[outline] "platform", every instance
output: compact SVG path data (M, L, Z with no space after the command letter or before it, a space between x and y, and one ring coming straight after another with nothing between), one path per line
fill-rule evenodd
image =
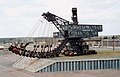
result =
M120 58L107 58L91 59L82 59L78 58L66 59L63 60L58 58L59 59L43 59L31 58L23 57L19 59L18 60L18 61L13 64L13 67L15 67L26 70L32 72L58 72L69 71L73 71L88 70L94 70L109 69L120 69Z
M13 65L17 60L18 62L18 58L21 58L17 55L11 54L4 54L6 55L1 55L0 58L0 70L1 68L0 73L0 77L81 77L79 76L86 77L115 77L113 76L118 77L120 76L120 69L112 69L96 70L89 70L77 71L61 72L52 72L48 73L50 72L35 73L23 70L23 69L12 67L12 63Z

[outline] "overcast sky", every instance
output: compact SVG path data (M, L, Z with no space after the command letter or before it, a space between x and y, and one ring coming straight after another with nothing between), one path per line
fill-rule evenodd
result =
M120 34L120 0L0 0L0 38L5 37L18 37L35 36L52 35L52 32L57 30L55 28L51 23L48 23L44 20L42 19L41 14L44 12L48 12L48 11L57 15L67 20L71 21L71 17L72 15L71 11L72 7L77 7L78 13L78 19L79 23L90 24L99 24L103 25L103 32L99 33L100 35L104 35L108 34L109 35L113 35ZM35 33L36 31L35 35L34 33L35 25L39 25L36 30Z

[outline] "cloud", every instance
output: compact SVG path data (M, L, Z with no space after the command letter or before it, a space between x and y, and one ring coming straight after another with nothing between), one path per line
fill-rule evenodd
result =
M36 22L40 17L43 12L47 12L48 11L57 15L61 17L70 21L71 21L71 15L72 17L71 8L73 7L77 7L78 11L78 18L80 23L86 23L91 24L89 23L98 24L103 24L104 30L102 34L113 34L120 33L118 29L120 29L119 24L120 24L119 19L120 21L120 1L118 0L0 0L0 6L1 4L0 11L0 35L5 36L25 36L32 28ZM115 30L111 32L110 30L114 28ZM110 28L111 25L111 29L107 29ZM7 30L7 32L3 32ZM49 28L49 26L46 27ZM15 28L15 32L14 30ZM39 36L38 34L37 36ZM41 28L42 30L42 27Z

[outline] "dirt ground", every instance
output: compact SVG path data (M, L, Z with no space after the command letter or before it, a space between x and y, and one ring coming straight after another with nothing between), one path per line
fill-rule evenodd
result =
M96 70L82 71L67 72L58 72L44 73L34 73L30 72L17 68L12 67L12 64L17 61L18 58L20 58L20 56L13 54L9 53L11 54L4 54L0 56L0 77L120 77L120 69L116 69L102 70Z

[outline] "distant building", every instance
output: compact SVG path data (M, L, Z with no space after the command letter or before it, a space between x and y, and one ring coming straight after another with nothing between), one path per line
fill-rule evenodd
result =
M89 46L104 47L114 46L113 45L113 41L114 43L114 44L116 47L120 47L120 35L114 35L115 39L114 37L114 40L112 39L113 35L108 36L110 35L106 36L101 36L97 37L85 38L85 43L86 41L88 45L89 43ZM0 44L12 43L17 42L19 43L24 42L30 42L37 43L45 41L49 43L50 42L51 43L55 43L60 39L62 38L60 38L55 36L56 35L60 35L58 34L54 34L54 39L53 37L25 37L11 38L0 38Z

